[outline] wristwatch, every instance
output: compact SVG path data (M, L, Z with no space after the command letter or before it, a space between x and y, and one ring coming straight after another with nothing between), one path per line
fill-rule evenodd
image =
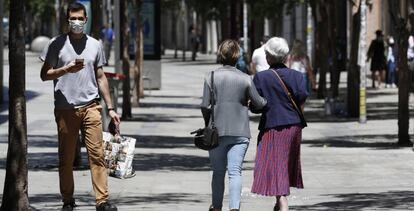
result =
M107 108L107 110L108 114L111 110L114 111L116 110L112 107L109 108Z

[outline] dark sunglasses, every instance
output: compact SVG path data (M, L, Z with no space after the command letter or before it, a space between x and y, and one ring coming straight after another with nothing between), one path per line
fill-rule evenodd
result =
M68 19L73 21L74 20L85 21L85 18L83 17L71 17Z

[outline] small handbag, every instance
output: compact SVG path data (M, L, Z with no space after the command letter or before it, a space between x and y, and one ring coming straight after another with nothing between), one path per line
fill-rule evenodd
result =
M302 128L307 127L307 123L302 111L297 105L297 104L294 99L292 95L286 85L277 72L273 69L272 70L273 72L280 81L283 88L288 97L291 102L291 103L298 114L301 121Z
M214 114L215 101L214 84L214 71L212 71L211 76L211 87L210 91L211 113L211 124L208 124L205 128L201 128L197 130L190 133L191 134L195 134L194 141L195 146L201 149L206 150L210 150L216 148L218 145L218 141L219 137L217 128L215 127Z

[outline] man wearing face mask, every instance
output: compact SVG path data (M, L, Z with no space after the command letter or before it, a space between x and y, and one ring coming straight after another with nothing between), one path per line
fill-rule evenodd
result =
M40 58L44 63L41 70L41 80L54 80L55 120L57 124L59 144L58 148L59 160L59 172L60 190L63 202L62 211L72 211L76 205L73 197L74 191L73 166L79 130L82 130L83 138L87 149L92 180L92 184L95 194L97 211L117 211L117 208L109 203L108 198L107 171L105 166L102 140L102 127L101 114L102 106L98 104L102 96L104 100L111 120L116 124L121 123L118 114L114 111L109 92L108 83L102 68L106 62L102 46L99 41L83 33L84 28L87 18L85 7L79 3L72 3L67 10L70 32L53 38L41 54Z

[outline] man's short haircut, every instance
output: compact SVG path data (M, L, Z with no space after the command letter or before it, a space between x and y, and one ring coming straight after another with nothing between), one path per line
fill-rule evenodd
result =
M266 42L265 47L265 52L271 59L272 63L283 63L285 60L289 52L289 48L287 42L284 38L277 37L273 37Z
M75 3L71 3L68 7L67 10L66 17L69 18L69 13L72 12L76 12L82 10L84 13L85 17L87 17L87 14L85 6L81 3L77 2L73 2Z
M220 45L218 49L217 56L218 62L224 65L236 66L235 65L240 55L240 47L236 40L226 39L228 40L224 40Z

